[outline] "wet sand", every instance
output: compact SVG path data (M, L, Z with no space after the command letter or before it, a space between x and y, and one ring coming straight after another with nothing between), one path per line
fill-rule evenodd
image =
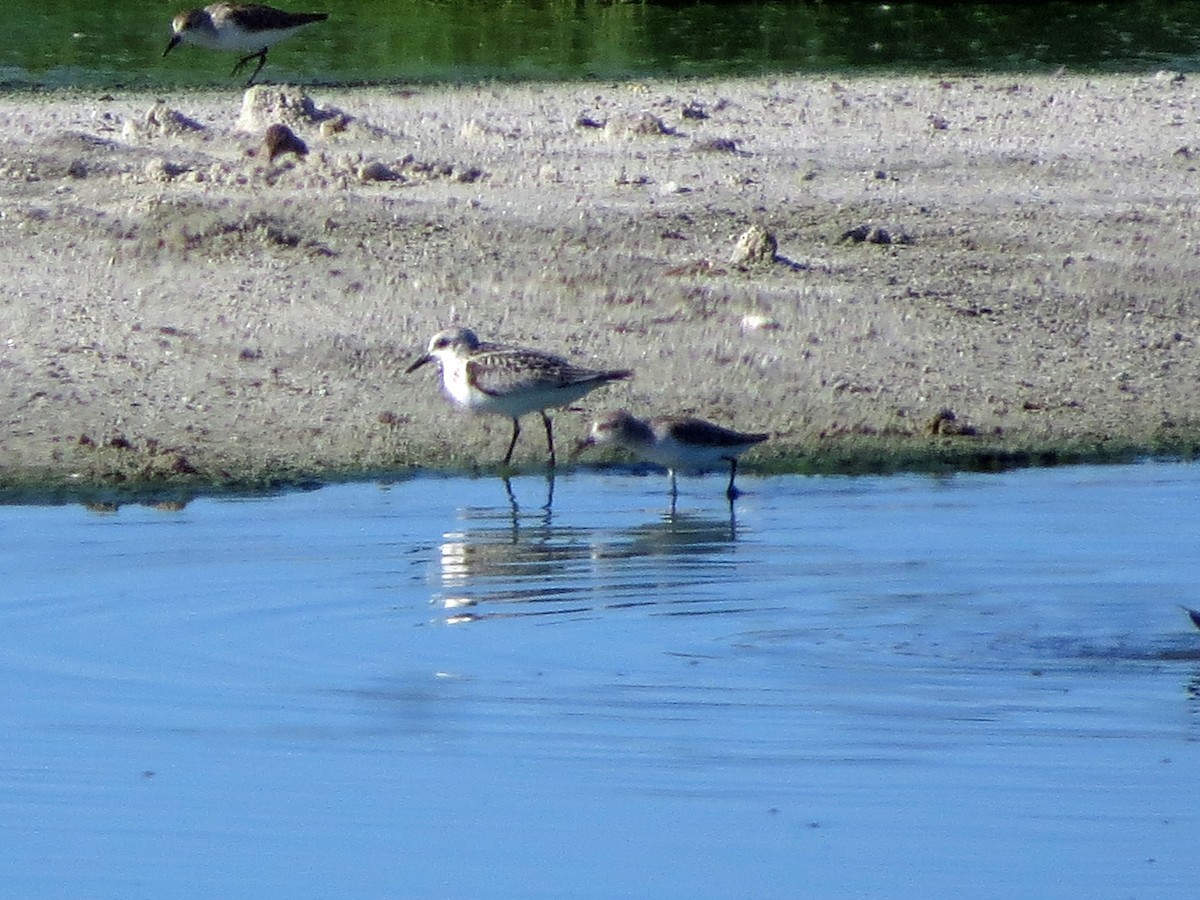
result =
M511 430L507 419L463 416L443 400L431 367L403 374L435 330L464 323L486 339L538 346L588 365L635 369L635 379L596 392L554 418L561 449L585 433L591 413L622 406L637 414L690 413L773 437L745 458L746 472L965 467L1192 453L1200 440L1197 277L1200 269L1200 96L1196 82L1169 76L1063 77L783 78L713 81L333 89L263 88L170 95L15 94L0 104L0 237L3 249L0 488L13 493L117 487L241 488L428 469L496 469ZM545 466L545 439L532 416L513 459L523 472ZM272 123L288 124L309 150L268 160L263 134ZM773 258L739 258L738 238L757 225L774 239Z

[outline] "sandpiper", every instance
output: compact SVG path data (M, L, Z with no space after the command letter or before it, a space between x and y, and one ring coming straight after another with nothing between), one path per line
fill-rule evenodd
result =
M628 370L595 370L577 366L562 358L542 351L481 341L469 328L458 327L440 331L431 338L427 352L407 368L406 375L435 360L440 368L443 390L452 402L472 412L497 414L512 418L512 435L503 463L508 466L520 432L519 417L534 411L540 412L545 427L551 468L556 463L551 421L545 409L571 404L591 391L610 382L630 378L633 373Z
M179 44L187 42L208 49L239 52L249 52L236 63L230 75L235 75L250 61L258 59L257 66L247 82L249 87L265 64L268 49L276 43L294 34L305 25L327 19L327 13L295 13L257 4L219 3L181 13L175 17L172 23L174 34L163 53L164 57Z
M731 466L726 495L731 501L740 494L734 484L738 457L748 449L768 439L767 433L743 433L697 418L664 416L641 420L622 409L605 414L593 422L589 436L578 445L577 452L591 446L612 445L628 449L643 459L667 467L669 475L671 497L677 494L676 470L713 468L727 462Z

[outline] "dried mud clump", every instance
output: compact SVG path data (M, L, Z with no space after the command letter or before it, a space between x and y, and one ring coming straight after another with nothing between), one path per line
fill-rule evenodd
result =
M673 130L659 117L647 111L637 113L616 115L606 123L604 130L607 137L612 138L630 138L648 136L662 136L675 134Z
M157 438L149 437L136 442L119 433L100 439L94 439L85 433L79 436L76 442L79 449L88 453L92 457L88 461L95 473L114 483L126 481L143 482L160 482L188 478L200 474L183 449L164 445Z
M915 239L907 232L901 231L894 234L890 229L881 226L868 224L861 224L845 231L840 236L842 240L857 243L868 243L880 245L887 245L896 244L907 245L915 243Z
M926 423L925 432L930 436L974 436L978 434L978 429L961 421L955 412L948 408L942 408Z
M308 152L307 144L294 133L288 126L281 123L275 123L267 128L264 138L264 145L269 162L274 162L278 156L291 153L299 157L307 156Z
M147 161L142 172L147 180L160 182L169 182L190 171L189 167L161 158L157 158Z
M400 172L380 161L373 161L364 163L357 168L356 173L361 182L382 182L403 180L403 176Z
M707 153L728 154L745 157L751 155L737 147L737 142L732 139L718 137L695 141L691 147L692 151L698 153Z
M745 266L760 263L774 262L777 257L778 244L776 237L760 224L754 224L739 237L730 256L730 262L735 265Z

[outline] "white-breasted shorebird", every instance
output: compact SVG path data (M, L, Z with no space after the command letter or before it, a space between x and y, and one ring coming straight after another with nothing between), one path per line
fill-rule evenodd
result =
M676 471L680 469L706 469L730 464L730 474L726 495L731 501L740 494L734 484L739 456L752 447L768 439L769 433L742 433L698 418L667 416L638 419L624 409L602 415L593 422L589 436L580 443L576 452L595 446L611 445L627 449L645 460L668 468L672 498L677 494Z
M207 49L247 53L234 66L230 76L236 75L249 61L258 59L257 66L247 82L248 87L265 65L268 49L276 43L294 34L308 24L328 19L327 13L295 13L259 4L219 3L177 14L172 22L173 34L163 54L164 57L180 43L189 43Z
M408 367L405 374L411 373L430 361L436 361L440 369L443 390L453 403L472 412L501 415L511 418L513 425L512 436L503 463L508 466L520 432L519 417L535 411L540 413L545 427L551 468L556 462L551 421L545 410L572 403L591 391L611 382L629 378L633 373L628 370L597 370L578 366L558 356L537 350L480 341L471 329L459 327L441 331L431 338L427 352Z

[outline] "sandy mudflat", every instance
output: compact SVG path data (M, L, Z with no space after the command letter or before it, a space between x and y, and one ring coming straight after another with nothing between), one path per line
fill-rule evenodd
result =
M431 467L492 467L504 453L508 421L459 415L440 396L432 368L402 373L437 328L467 323L486 339L536 345L589 364L636 369L635 380L599 391L555 418L560 447L584 434L589 412L623 405L638 413L689 412L775 437L746 462L770 470L1113 457L1136 451L1190 453L1200 439L1200 81L1155 77L782 78L720 81L350 89L261 88L171 95L20 94L0 100L0 418L0 486L243 485ZM757 223L777 239L777 260L745 264L730 261L738 236ZM289 123L311 152L267 161L262 134L270 122ZM542 466L545 445L535 416L517 448L519 468Z

